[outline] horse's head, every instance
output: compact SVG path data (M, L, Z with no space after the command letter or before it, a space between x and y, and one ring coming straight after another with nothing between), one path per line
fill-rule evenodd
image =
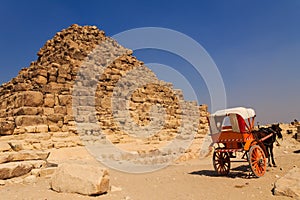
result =
M283 137L281 132L282 130L280 127L279 123L277 124L273 124L271 127L272 131L273 129L274 131L278 137L278 138L282 139Z

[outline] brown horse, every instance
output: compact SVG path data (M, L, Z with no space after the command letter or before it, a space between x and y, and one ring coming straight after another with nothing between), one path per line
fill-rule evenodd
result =
M282 139L283 138L281 133L282 129L280 128L279 124L273 124L272 126L265 128L259 128L259 130L257 131L253 131L254 136L259 140L271 134L272 134L272 136L262 141L264 145L266 148L267 155L266 155L268 158L268 166L272 167L270 160L271 158L273 166L276 167L276 163L275 163L273 151L273 145L276 140L276 136L277 137Z

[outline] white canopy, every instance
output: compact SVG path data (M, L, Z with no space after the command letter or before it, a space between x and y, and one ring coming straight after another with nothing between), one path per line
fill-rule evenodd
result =
M215 113L211 114L211 117L217 117L228 116L230 114L238 114L245 119L247 119L255 116L255 112L252 108L236 107L237 108L233 108L222 110L216 111Z

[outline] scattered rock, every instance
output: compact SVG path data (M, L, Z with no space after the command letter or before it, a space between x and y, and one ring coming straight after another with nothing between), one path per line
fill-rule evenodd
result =
M242 188L246 186L244 185L236 185L233 187L238 188Z
M108 170L97 165L86 164L68 163L64 163L59 165L57 169L52 176L50 184L51 188L55 191L60 192L77 193L85 195L97 195L102 194L108 192L109 188L109 177Z
M273 191L274 195L281 196L285 196L294 198L299 200L300 198L300 169L296 167L292 169L287 173L287 174L276 181L274 187Z
M0 180L0 186L4 186L6 184L5 180Z
M33 167L34 166L29 163L23 162L12 162L8 163L0 164L0 179L7 179L24 175L30 172Z

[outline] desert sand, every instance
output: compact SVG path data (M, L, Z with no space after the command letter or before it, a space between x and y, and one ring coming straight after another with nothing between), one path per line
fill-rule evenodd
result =
M184 199L188 200L203 199L239 199L281 199L292 199L288 197L274 196L272 193L275 181L286 174L290 170L294 167L300 167L300 154L295 152L300 149L300 143L293 139L291 135L284 134L284 140L279 140L279 146L274 147L275 157L278 167L268 167L265 175L260 178L255 178L250 176L250 170L247 162L239 163L232 163L231 171L228 177L217 176L213 168L211 154L204 158L198 158L182 162L174 163L160 170L151 173L135 174L126 173L115 170L109 168L111 189L108 193L98 196L86 196L78 194L64 193L58 193L50 189L49 183L51 175L44 177L39 177L35 183L17 183L0 186L0 195L1 199L35 199L51 200L54 199L71 199L75 200L84 199L118 200L122 199L126 200L171 199ZM70 148L52 149L48 162L59 164L65 162L82 162L102 165L90 155L84 147L74 147Z

